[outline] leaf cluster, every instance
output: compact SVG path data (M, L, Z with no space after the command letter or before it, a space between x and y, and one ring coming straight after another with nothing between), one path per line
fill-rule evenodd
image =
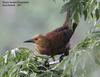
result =
M62 0L64 1L64 5L62 6L61 13L70 12L70 18L75 22L79 23L81 17L84 17L84 20L91 19L94 21L98 20L100 17L100 1L96 0Z
M6 51L5 55L4 56L0 56L0 71L3 71L1 72L0 73L0 77L30 77L31 75L35 77L49 77L51 76L56 77L60 77L59 75L61 72L55 70L51 70L50 66L49 68L44 66L44 62L49 58L42 56L35 56L33 52L34 51L31 51L27 48L19 47L21 48L17 48L10 50L12 51Z

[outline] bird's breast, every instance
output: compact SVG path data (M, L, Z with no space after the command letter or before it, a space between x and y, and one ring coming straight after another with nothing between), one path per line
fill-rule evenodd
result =
M51 49L46 47L42 47L38 45L36 45L37 50L38 48L38 53L45 55L51 55Z

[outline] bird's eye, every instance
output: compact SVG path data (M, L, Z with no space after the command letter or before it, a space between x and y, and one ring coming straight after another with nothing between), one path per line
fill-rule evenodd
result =
M35 40L38 40L38 38L35 38Z

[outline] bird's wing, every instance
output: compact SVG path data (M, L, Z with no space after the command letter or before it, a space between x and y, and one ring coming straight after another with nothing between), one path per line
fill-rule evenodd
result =
M72 35L72 31L67 29L64 30L58 31L48 32L50 33L46 34L46 37L51 41L53 49L54 48L58 48L62 47L66 45L66 43L68 43Z

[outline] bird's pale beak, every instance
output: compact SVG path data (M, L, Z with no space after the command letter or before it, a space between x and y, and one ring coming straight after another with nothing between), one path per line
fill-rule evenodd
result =
M33 39L29 39L29 40L24 41L24 43L34 43Z

